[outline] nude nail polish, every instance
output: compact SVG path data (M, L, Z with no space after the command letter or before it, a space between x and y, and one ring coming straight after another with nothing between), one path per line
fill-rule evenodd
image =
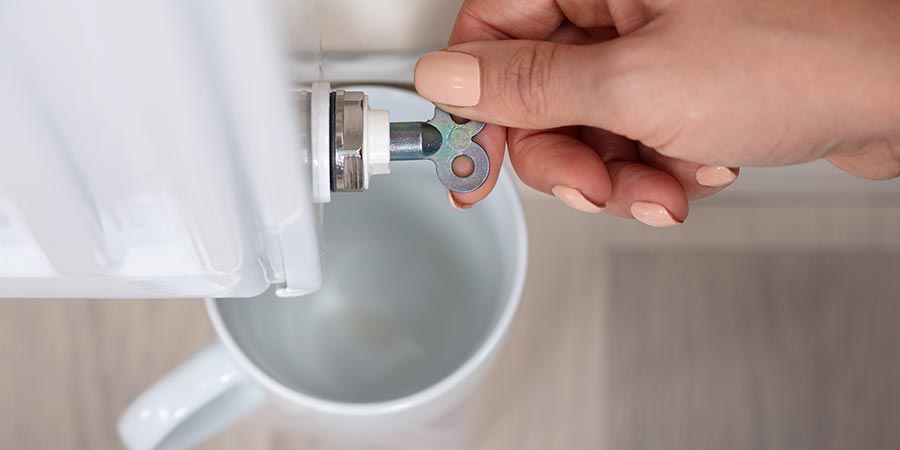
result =
M416 65L414 73L414 82L416 89L421 96L436 103L460 107L470 107L478 104L480 97L480 70L477 58L466 53L446 51L438 51L427 54L420 58Z
M711 166L703 165L695 172L695 178L698 184L709 187L720 187L728 185L734 182L737 177L737 173L731 168L723 166Z
M570 207L577 210L589 213L597 213L602 211L603 207L590 202L581 192L574 188L563 185L556 185L551 190L552 194L565 204Z
M630 212L635 219L643 223L652 227L669 227L677 225L681 223L681 221L676 220L666 208L658 203L641 201L633 202L630 208Z
M453 196L451 191L446 190L447 198L450 205L455 209L460 211L464 211L472 208L474 204L467 204L459 202Z

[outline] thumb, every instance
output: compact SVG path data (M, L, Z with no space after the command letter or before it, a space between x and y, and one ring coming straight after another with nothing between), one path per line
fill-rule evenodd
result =
M567 45L544 41L514 40L470 42L425 55L417 62L414 78L415 86L420 95L440 105L453 114L493 124L526 129L543 129L571 125L603 126L605 111L615 111L617 106L609 102L622 95L617 87L627 70L627 53L618 39L594 45Z

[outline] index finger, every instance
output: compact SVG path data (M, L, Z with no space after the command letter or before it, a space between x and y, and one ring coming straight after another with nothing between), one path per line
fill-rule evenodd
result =
M471 41L511 39L532 39L537 40L546 38L562 24L565 18L555 0L468 0L462 5L448 43L452 45Z
M645 15L636 3L621 5L613 15L607 0L467 0L462 6L450 37L449 45L473 41L512 39L546 40L567 20L579 28L611 27L619 22L627 28L618 31L623 32L633 28L632 23Z

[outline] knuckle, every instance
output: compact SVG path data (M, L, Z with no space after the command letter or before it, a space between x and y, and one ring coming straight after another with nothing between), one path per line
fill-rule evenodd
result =
M557 51L557 45L546 42L540 42L534 41L521 46L511 55L505 81L510 96L509 101L511 107L519 110L526 120L532 120L541 117L545 117L547 113L554 110L550 106L554 100L550 94L550 85L553 81L552 70Z

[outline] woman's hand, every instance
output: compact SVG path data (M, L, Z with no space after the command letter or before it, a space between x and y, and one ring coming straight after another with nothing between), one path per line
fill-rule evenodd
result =
M497 180L505 143L512 163L523 182L580 210L632 217L655 227L680 224L688 215L688 201L713 195L735 180L738 166L778 166L827 158L840 168L860 177L884 179L900 176L900 16L900 2L885 0L661 0L468 0L461 10L447 50L426 55L417 64L415 82L419 93L456 115L491 123L477 138L491 156L492 172L484 186L475 192L450 196L458 206L471 205L487 196Z

